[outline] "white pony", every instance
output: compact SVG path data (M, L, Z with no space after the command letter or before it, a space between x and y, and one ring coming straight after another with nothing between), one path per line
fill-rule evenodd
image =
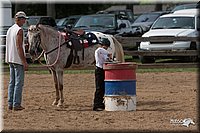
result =
M73 45L69 38L66 43L66 39L62 34L51 27L38 24L40 25L31 25L28 30L28 34L29 50L31 56L33 60L38 56L38 48L40 47L43 49L46 62L46 65L50 70L53 76L55 86L56 90L56 97L52 105L63 106L64 99L63 94L63 74L64 68L68 67L79 66L86 67L90 66L94 66L94 52L98 46L99 45L92 45L81 50L76 51L77 53L76 57L81 57L81 59L78 58L78 63L73 63L74 54ZM92 32L98 39L107 37L110 40L111 44L110 48L108 50L113 53L112 54L116 61L123 62L124 62L124 55L123 50L121 45L112 35L108 35L98 32Z

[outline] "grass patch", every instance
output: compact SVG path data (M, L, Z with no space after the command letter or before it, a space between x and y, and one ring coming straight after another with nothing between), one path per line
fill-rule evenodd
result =
M163 72L198 72L199 69L197 68L154 68L148 69L150 68L146 68L144 69L136 69L136 73L145 73L158 72L156 73ZM65 69L64 72L64 74L94 74L94 69L91 69L87 70L89 69L73 70ZM34 71L30 70L31 71L26 71L26 74L50 74L49 70L47 69L45 70L38 70ZM137 62L135 63L140 64L139 59L137 57L133 58L132 56L125 56L126 63L127 62ZM29 64L29 67L35 67L40 66L42 65L36 63L34 64ZM7 67L9 67L7 63L3 63L5 64L2 64L2 66ZM9 72L3 72L3 74L9 74Z
M138 69L135 71L139 73L143 73L158 72L198 72L199 69L197 68L160 68L158 69Z
M135 56L130 56L126 55L124 56L125 62L132 62L141 63L139 59L139 57Z
M163 69L159 68L161 69L136 69L136 73L149 73L158 72L156 73L163 72L198 72L198 68L161 68ZM95 70L64 70L64 74L94 74ZM43 70L45 71L28 71L25 73L30 74L49 74L51 73L47 70Z
M92 73L93 75L94 71L95 70L64 70L64 74L91 74ZM25 73L30 74L50 74L50 71L46 70L41 70L43 71L28 71Z

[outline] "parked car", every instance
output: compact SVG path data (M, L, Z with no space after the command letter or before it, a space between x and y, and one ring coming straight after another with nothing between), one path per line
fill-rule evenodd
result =
M182 4L174 7L174 9L172 9L171 13L172 11L172 13L179 10L190 9L195 9L195 8L199 9L200 7L200 2L196 3L190 4Z
M137 36L141 36L140 33L141 33L140 29L136 28L132 28L131 25L130 21L127 19L122 18L124 17L119 17L118 15L114 14L94 14L92 15L86 15L81 17L75 25L73 29L74 30L82 29L83 30L87 32L92 31L96 31L101 32L105 34L109 34L117 36L128 37ZM137 43L133 43L131 49L132 50L137 50L138 46L138 44Z
M175 11L174 13L161 16L157 20L152 26L150 30L144 34L143 35L142 37L168 37L166 36L173 37L199 37L200 25L200 18L198 9L187 9L183 10ZM195 42L187 41L175 41L167 40L169 41L159 42L151 42L149 41L145 42L141 42L140 45L139 50L142 51L162 51L187 50L196 50L200 48L199 43ZM140 56L140 59L142 63L149 62L154 62L157 57L152 57Z
M134 21L134 15L132 11L128 9L126 10L116 10L102 11L98 11L97 14L114 14L119 16L123 16L123 17L128 19L130 22L131 23L135 22Z
M81 15L72 15L74 16L64 17L66 18L61 18L57 23L57 27L59 31L63 31L63 29L67 26L71 26L73 28L77 21L80 19Z
M60 19L58 18L59 19L55 19L56 25Z
M29 19L28 18L26 22L23 26L23 27L25 34L26 35L28 28L30 25L34 25L39 24L48 25L56 28L57 26L55 20L55 19L50 16L29 16L28 15Z
M97 31L107 34L117 35L115 34L122 35L131 35L133 36L137 34L137 33L136 29L131 28L131 24L130 24L129 20L121 18L114 14L95 14L91 15L86 15L81 17L75 25L73 29L75 30L78 29L82 29L88 31Z
M142 32L141 33L141 37L142 35L143 34L149 30L152 25L156 20L159 16L169 13L170 12L164 11L158 11L160 12L156 12L144 13L137 17L137 18L131 26L134 28L136 27L140 28Z

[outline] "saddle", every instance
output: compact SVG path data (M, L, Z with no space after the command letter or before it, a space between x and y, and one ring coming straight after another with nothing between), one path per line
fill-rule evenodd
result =
M74 33L80 36L83 36L85 33L85 31L81 29L79 29L75 31L71 31Z
M74 31L68 29L66 30L65 31L65 39L67 43L67 47L71 49L70 53L68 57L68 64L66 64L66 67L69 67L72 63L74 64L78 64L80 63L80 56L79 58L78 53L79 51L82 52L82 58L81 58L83 61L85 57L84 56L84 50L85 48L93 45L98 44L99 41L98 40L95 34L90 32L88 33L87 33L83 30L82 29Z

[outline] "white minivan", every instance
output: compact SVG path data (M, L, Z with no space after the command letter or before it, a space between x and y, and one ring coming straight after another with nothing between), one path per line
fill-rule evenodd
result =
M183 10L179 10L174 12L174 13L161 16L156 20L148 32L144 33L142 37L199 37L200 25L200 21L199 10L197 9L187 9ZM145 42L141 42L139 48L140 51L162 51L185 50L189 49L194 50L199 49L199 43L195 42L187 41L175 41L167 40L169 41L157 42L151 42L149 41ZM140 56L141 61L144 63L149 61L153 62L156 57L146 57Z

